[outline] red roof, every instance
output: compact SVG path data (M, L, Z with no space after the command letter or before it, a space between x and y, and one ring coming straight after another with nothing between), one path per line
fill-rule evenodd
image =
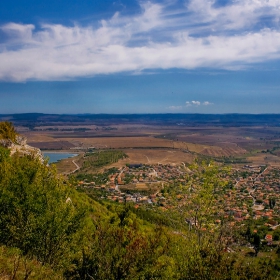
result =
M265 239L268 241L272 241L273 239L272 235L268 234L265 236Z

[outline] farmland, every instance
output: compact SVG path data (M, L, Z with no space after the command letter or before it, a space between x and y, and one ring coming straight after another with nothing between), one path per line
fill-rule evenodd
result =
M131 163L166 163L179 164L182 162L190 162L198 155L220 159L231 158L232 163L234 158L242 158L249 162L258 164L265 163L276 165L280 164L279 150L277 150L273 153L269 152L278 146L278 139L272 139L269 134L265 138L259 137L256 130L255 134L251 131L250 136L244 135L243 129L224 129L228 133L224 133L219 127L215 130L211 127L211 134L207 127L203 130L201 127L198 132L192 134L192 128L186 128L182 131L177 131L176 134L168 133L162 133L155 134L146 129L143 131L136 127L133 136L117 136L113 135L107 136L93 136L87 135L87 137L78 133L73 137L56 132L49 132L44 131L40 132L34 132L30 131L24 133L27 137L30 144L44 150L55 150L83 152L90 148L98 150L115 149L122 150L128 155L127 159L120 162L121 165L126 162ZM176 128L171 127L170 131Z
M89 149L100 150L106 150L115 149L123 151L128 157L112 165L118 166L128 163L161 164L179 164L183 162L190 163L196 157L212 158L218 162L231 163L243 163L280 165L279 149L280 137L280 115L185 115L181 114L143 115L55 115L33 114L27 116L23 115L3 116L14 122L18 131L27 137L29 144L43 150L56 151L74 151L82 154ZM75 169L75 165L70 160L65 160L57 165L60 172L69 172Z

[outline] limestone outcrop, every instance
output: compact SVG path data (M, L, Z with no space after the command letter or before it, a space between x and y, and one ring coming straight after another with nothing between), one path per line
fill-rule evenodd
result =
M24 155L29 155L34 156L34 157L39 159L42 163L44 160L43 155L40 149L27 145L27 138L23 136L19 135L17 135L14 143L12 140L8 139L0 139L0 146L2 146L9 149L10 150L10 154L12 155L18 152L19 154Z

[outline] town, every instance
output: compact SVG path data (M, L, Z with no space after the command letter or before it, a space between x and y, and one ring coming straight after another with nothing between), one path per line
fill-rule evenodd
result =
M90 182L86 179L78 183L79 187L82 187L99 191L102 190L102 194L101 199L106 199L116 201L121 203L130 201L139 204L147 203L155 205L165 200L160 191L166 186L170 184L184 184L186 181L185 175L186 171L183 166L169 165L165 165L161 164L155 165L131 164L118 169L114 169L114 173L108 175L106 182L100 185L93 181Z
M252 166L246 165L239 168L231 168L228 174L224 180L227 180L227 186L224 191L219 193L219 202L223 201L226 206L223 213L226 216L231 215L234 221L238 223L251 218L255 220L265 219L265 224L273 229L277 228L280 221L279 215L280 213L280 168L276 167L261 165L256 165ZM175 187L187 183L186 175L191 171L186 166L166 165L149 165L135 164L126 166L114 170L114 173L108 175L107 179L103 184L99 185L93 181L83 180L78 183L79 187L101 191L99 199L106 199L116 201L120 203L127 202L133 202L139 205L144 204L157 205L163 207L168 207L168 199L164 198L162 190L169 185Z

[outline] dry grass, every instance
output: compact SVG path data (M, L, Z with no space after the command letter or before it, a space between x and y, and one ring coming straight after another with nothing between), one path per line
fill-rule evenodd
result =
M264 153L259 153L254 156L251 156L246 159L254 164L269 164L273 166L277 166L280 167L280 157L278 157L274 155Z
M206 155L217 157L226 156L226 157L231 156L237 156L245 154L247 152L246 150L241 148L235 144L231 143L226 143L228 144L224 146L226 147L221 146L221 147L214 146L207 148L203 149L200 153Z
M27 138L28 139L28 143L32 145L33 142L43 142L54 141L56 140L52 137L54 136L49 135L45 132L27 132L23 133Z
M136 183L135 188L138 190L148 190L149 189L147 185L148 184L142 183Z
M57 169L58 173L62 174L63 173L67 174L73 171L77 168L75 164L74 165L73 160L77 163L82 156L83 158L83 154L81 154L75 157L64 159L60 161L57 163L56 164Z
M136 164L140 163L145 164L173 164L175 165L182 164L182 162L186 162L190 163L193 161L194 157L192 154L177 150L163 150L159 149L155 150L149 149L124 149L126 150L122 150L128 155L128 158L121 160L117 163L112 164L112 167L120 167L128 163L131 164Z
M147 191L151 193L155 193L157 191L161 189L163 184L161 183L138 183L134 184L130 183L131 184L124 185L120 185L119 188L122 191L130 190L135 191Z
M157 149L156 150L150 149L122 149L129 156L126 158L110 165L108 165L98 170L92 170L92 172L100 171L100 172L106 169L113 167L117 167L117 168L125 166L127 164L140 164L138 163L147 164L168 164L179 165L183 163L191 163L195 157L190 153L184 152L179 150L175 150ZM76 167L73 162L74 159L78 165L82 165L82 160L83 154L80 154L79 156L62 160L56 163L57 169L59 173L69 173L76 169Z
M97 138L91 137L93 138L77 138L73 139L69 138L65 138L64 140L77 144L80 146L89 147L94 147L98 149L110 148L117 149L129 148L146 147L156 147L169 148L173 147L173 141L169 140L153 138L154 137L95 137Z

